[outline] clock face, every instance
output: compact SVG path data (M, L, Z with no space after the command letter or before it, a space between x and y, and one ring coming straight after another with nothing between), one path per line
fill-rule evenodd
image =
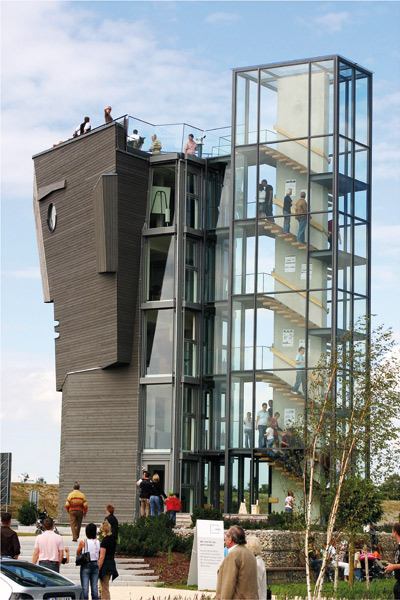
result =
M51 202L48 208L48 213L47 224L50 231L50 232L54 232L56 225L57 218L55 205Z

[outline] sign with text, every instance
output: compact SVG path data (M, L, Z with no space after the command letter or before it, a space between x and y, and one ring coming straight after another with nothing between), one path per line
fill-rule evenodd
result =
M224 526L223 521L197 520L196 525L197 551L198 590L216 590L218 569L224 558Z

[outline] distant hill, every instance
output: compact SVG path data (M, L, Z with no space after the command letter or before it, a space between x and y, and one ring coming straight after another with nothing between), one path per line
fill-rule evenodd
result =
M29 501L29 491L39 491L39 508L42 509L44 505L47 511L52 518L57 518L58 506L58 502L59 484L44 484L22 483L11 483L11 503L7 510L11 513L13 519L17 519L17 512L22 503Z

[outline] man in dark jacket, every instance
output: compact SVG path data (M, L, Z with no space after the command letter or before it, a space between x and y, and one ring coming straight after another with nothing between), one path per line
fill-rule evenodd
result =
M1 556L6 556L11 557L17 559L21 552L20 548L20 544L17 533L10 528L11 522L11 516L9 512L4 512L1 516L1 520L2 524L1 529Z

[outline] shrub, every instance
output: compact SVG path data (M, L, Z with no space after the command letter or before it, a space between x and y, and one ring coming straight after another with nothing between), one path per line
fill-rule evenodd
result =
M172 529L174 524L168 515L164 514L151 517L142 517L132 524L124 523L119 526L119 534L120 540L117 546L117 553L132 556L138 556L149 557L156 556L159 551L164 552L188 552L193 542L193 537L188 539L184 539L174 533Z
M36 521L37 516L39 512L35 503L33 502L24 502L20 507L17 512L17 518L20 524L27 526L34 524Z
M221 510L212 507L208 508L203 508L196 506L195 507L191 516L191 525L195 526L197 519L204 520L223 520L223 515Z

